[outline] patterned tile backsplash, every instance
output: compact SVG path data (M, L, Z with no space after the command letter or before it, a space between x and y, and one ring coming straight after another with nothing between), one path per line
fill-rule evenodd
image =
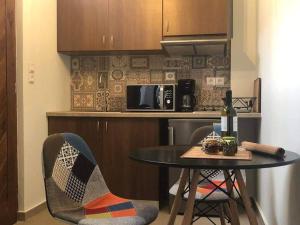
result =
M176 83L180 79L185 79L190 78L196 80L196 96L198 101L196 110L207 110L218 109L223 106L222 98L230 87L230 54L227 56L219 55L170 58L163 55L149 55L139 56L130 55L108 56L80 56L72 57L71 62L71 106L73 111L108 111L110 112L126 110L126 84Z

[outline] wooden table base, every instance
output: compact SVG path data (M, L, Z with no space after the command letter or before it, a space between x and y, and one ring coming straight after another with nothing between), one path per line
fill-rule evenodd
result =
M240 170L236 170L234 171L239 188L241 195L241 197L243 201L250 224L251 225L258 225L258 221L257 220L256 215L252 207L251 201L247 191L246 186L245 184Z
M172 206L171 213L168 223L168 225L173 225L175 221L178 211L182 201L182 194L186 185L189 175L189 169L183 169L183 174L180 181L179 187L176 194L175 199Z
M229 215L231 221L231 225L240 225L238 210L236 201L234 199L234 184L230 174L228 170L224 170L224 178L226 179L226 183L227 191L231 197L228 201L230 206L226 203L224 205L220 205L220 213L221 225L225 224L224 213L224 207ZM193 219L193 215L195 199L198 182L199 182L200 170L194 170L192 180L190 185L189 194L184 215L182 225L191 225ZM251 225L258 225L255 213L252 207L250 199L240 170L233 170L234 174L236 178L243 203L245 207L248 218ZM182 194L186 186L187 181L189 177L189 169L184 169L183 174L181 178L179 186L172 208L170 217L167 225L174 225L177 214L182 201Z
M224 173L224 177L227 181L226 182L227 193L228 192L231 198L229 198L229 208L231 216L231 225L240 225L238 210L236 201L232 199L234 197L233 188L234 183L231 181L230 174L228 170L224 170L223 173Z

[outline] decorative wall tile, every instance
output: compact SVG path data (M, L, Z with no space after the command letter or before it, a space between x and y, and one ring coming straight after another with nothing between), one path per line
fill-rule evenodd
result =
M109 68L113 70L116 69L123 69L128 68L129 64L129 57L127 56L112 56L110 59L111 64L111 68Z
M100 56L99 59L99 70L102 71L108 71L109 69L109 57L105 56Z
M93 92L89 93L85 92L73 92L72 95L72 101L71 106L72 104L72 109L77 110L84 110L93 111L96 109L95 104L95 93Z
M150 71L137 71L136 74L138 78L137 81L138 84L149 84L150 82Z
M97 75L97 89L99 90L108 88L108 72L98 72Z
M126 93L126 89L125 91L126 86L126 82L124 81L109 81L109 93L111 97L124 97Z
M80 69L80 59L78 58L72 58L71 63L71 70L72 72L77 71L81 70Z
M96 111L100 111L105 112L107 107L107 103L106 99L107 99L109 95L108 91L104 90L99 90L98 92L97 90L96 97Z
M226 68L226 66L228 63L228 58L224 56L209 56L207 59L207 66L213 68L218 68L223 69L221 68Z
M112 97L110 96L108 100L107 107L107 111L114 112L124 111L125 110L124 106L125 98L123 97Z
M168 69L180 69L184 64L184 62L183 58L165 58L164 60L163 69L167 70Z
M97 73L95 72L86 72L84 73L83 74L83 85L81 89L81 91L96 92L97 88Z
M82 56L84 57L80 57L80 69L82 72L86 72L91 71L97 72L98 66L98 57L88 56Z
M131 56L127 55L101 56L76 56L71 58L71 72L72 110L97 111L122 111L126 110L126 84L146 84L175 83L180 79L195 79L196 83L195 95L198 100L196 110L210 110L215 109L223 105L222 99L225 95L226 90L230 87L230 46L229 44L227 55L213 55L189 57L177 57L173 58L162 55ZM209 86L206 81L207 77L224 78L224 86ZM175 72L176 76L175 79L166 78L166 72Z
M137 71L126 71L126 78L127 84L137 84L139 79L139 75L135 72Z
M71 77L71 86L72 90L77 91L81 91L82 88L84 83L83 77L81 73L77 71L76 72L72 72Z
M130 68L133 69L149 69L149 57L147 56L131 56L130 59Z
M179 71L178 69L177 76L177 80L182 79L190 79L190 71L188 70L184 70L180 69Z
M151 70L150 75L150 82L154 84L156 84L163 83L164 79L164 73L160 70Z
M112 70L111 73L110 79L113 80L118 81L123 80L125 79L124 72L123 70L119 69L114 69L116 70Z
M198 69L205 68L206 66L206 56L196 56L192 58L192 68L194 69Z
M150 56L149 57L150 65L150 69L155 70L162 70L163 66L164 58L162 55L152 55Z

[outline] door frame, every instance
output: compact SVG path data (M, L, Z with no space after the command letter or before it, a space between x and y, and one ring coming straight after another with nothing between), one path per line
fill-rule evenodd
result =
M6 54L7 74L7 83L8 117L8 178L8 200L9 198L8 210L9 214L7 224L13 224L17 221L18 201L18 187L17 154L17 117L16 94L16 48L15 15L15 0L6 0L6 42L7 50Z

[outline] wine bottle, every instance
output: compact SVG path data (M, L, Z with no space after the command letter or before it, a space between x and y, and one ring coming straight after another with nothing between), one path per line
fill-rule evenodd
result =
M236 142L238 139L238 120L236 111L233 106L232 103L232 91L230 90L229 89L226 93L225 105L222 111L221 112L221 135L222 137L227 136L231 136L236 138Z

